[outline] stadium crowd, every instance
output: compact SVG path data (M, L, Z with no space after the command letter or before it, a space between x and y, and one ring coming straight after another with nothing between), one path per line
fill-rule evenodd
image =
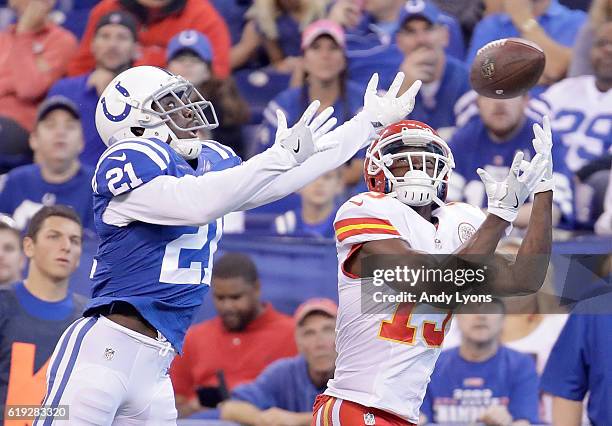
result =
M86 295L75 294L69 280L78 268L84 241L95 241L91 181L99 157L106 148L95 127L95 109L103 89L121 72L135 65L157 65L186 78L214 105L221 126L198 136L222 142L246 160L274 143L277 109L283 110L291 127L314 99L321 101L320 111L332 105L339 126L360 110L366 83L373 72L379 73L382 87L388 87L398 70L407 75L400 93L417 80L424 82L410 118L430 124L450 144L457 166L449 183L448 200L486 207L485 189L475 172L479 166L495 177L506 177L515 152L524 151L526 160L534 156L530 128L548 114L554 135L555 237L561 240L587 234L612 237L612 0L597 0L165 0L9 0L0 2L0 337L0 412L8 405L41 403L48 360L61 333L80 314ZM422 423L482 423L488 425L554 424L563 425L612 425L612 362L607 354L612 348L612 315L572 315L543 308L543 301L532 299L529 313L516 314L502 302L495 314L464 314L451 326L422 408ZM291 317L262 298L263 282L252 259L247 254L227 253L216 259L211 282L216 317L193 325L187 336L183 355L176 358L170 371L180 417L228 420L250 425L310 425L312 403L333 373L335 302L326 298L305 296ZM363 178L364 149L339 169L326 173L296 193L268 205L228 216L226 232L248 236L279 237L274 244L321 244L333 241L335 210L352 195L366 190ZM491 40L519 36L541 45L547 60L541 82L529 93L515 99L497 100L482 97L469 88L469 68L478 50ZM532 208L527 202L519 213L513 234L500 248L514 254ZM64 255L67 267L55 271L50 258ZM54 220L64 233L52 236L45 226ZM600 273L610 284L611 267Z

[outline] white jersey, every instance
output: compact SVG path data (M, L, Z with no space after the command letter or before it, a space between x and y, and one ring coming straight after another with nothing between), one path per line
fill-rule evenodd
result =
M358 195L346 202L338 211L334 225L336 233L339 267L338 273L339 303L336 344L338 354L334 378L329 381L325 394L387 411L415 424L418 420L419 410L445 334L450 322L451 313L441 310L437 314L432 306L400 304L393 315L363 314L361 301L361 279L350 274L344 270L344 263L350 253L363 243L370 241L397 238L403 239L414 249L434 254L448 254L453 252L479 228L485 217L481 210L463 203L453 203L436 209L433 214L438 220L438 227L424 219L410 207L393 198L383 194L370 192Z
M612 150L612 89L602 93L595 87L595 76L588 75L565 79L553 85L545 92L529 102L529 113L535 113L534 119L538 119L545 114L551 118L551 124L553 132L559 135L568 149L565 161L570 170L575 172L590 161L599 157Z

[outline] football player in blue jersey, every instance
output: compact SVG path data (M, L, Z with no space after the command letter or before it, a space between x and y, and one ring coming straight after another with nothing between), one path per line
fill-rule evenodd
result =
M93 180L95 224L101 240L92 270L93 292L83 318L71 325L59 340L49 365L44 406L69 405L71 425L175 424L176 412L172 387L167 371L175 353L180 353L185 333L209 286L214 253L222 233L223 216L229 212L249 209L278 199L300 188L320 175L341 165L368 143L377 123L385 125L403 118L412 111L420 80L401 96L397 96L404 77L400 72L384 96L377 96L378 75L373 76L365 93L363 110L352 119L330 132L335 123L332 107L316 115L321 103L314 101L294 126L288 129L284 113L277 112L279 124L274 144L266 151L244 162L229 148L217 142L199 140L198 131L214 128L218 123L212 104L201 96L187 80L159 68L146 66L129 69L117 76L102 93L96 110L96 127L108 148L99 159ZM36 419L37 426L54 424L53 416Z

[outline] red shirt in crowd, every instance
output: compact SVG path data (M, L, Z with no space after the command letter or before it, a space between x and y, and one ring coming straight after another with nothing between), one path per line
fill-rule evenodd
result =
M17 33L15 24L0 33L0 115L11 118L27 131L31 131L34 123L38 104L42 100L53 83L64 74L70 60L76 51L78 42L72 33L52 23L48 23L41 30L34 32Z
M183 30L196 30L207 36L212 46L214 59L212 65L214 74L220 78L226 78L230 74L229 55L231 44L229 32L223 19L208 0L187 0L184 8L179 12L171 14L161 19L153 21L146 26L140 26L138 35L142 56L136 61L135 65L149 65L166 67L166 46L172 37ZM70 65L68 72L73 76L82 74L93 70L95 66L95 61L91 51L91 43L97 23L101 17L113 11L122 9L119 0L103 0L92 9L85 31L80 44L78 53Z
M189 399L196 397L195 389L201 386L218 386L216 374L217 370L224 370L228 388L232 389L238 384L254 380L264 368L277 359L297 355L294 332L294 322L292 318L277 311L268 303L263 312L241 332L230 332L225 329L219 317L194 325L188 331L185 339L182 356L178 356L174 359L170 373L175 393Z

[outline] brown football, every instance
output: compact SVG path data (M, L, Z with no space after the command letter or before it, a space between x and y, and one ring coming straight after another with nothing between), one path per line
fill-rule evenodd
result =
M536 44L530 41L519 38L508 38L490 42L479 50L471 67L470 80L472 87L477 93L489 98L504 99L516 97L525 93L533 87L541 77L545 64L545 55L542 49Z

